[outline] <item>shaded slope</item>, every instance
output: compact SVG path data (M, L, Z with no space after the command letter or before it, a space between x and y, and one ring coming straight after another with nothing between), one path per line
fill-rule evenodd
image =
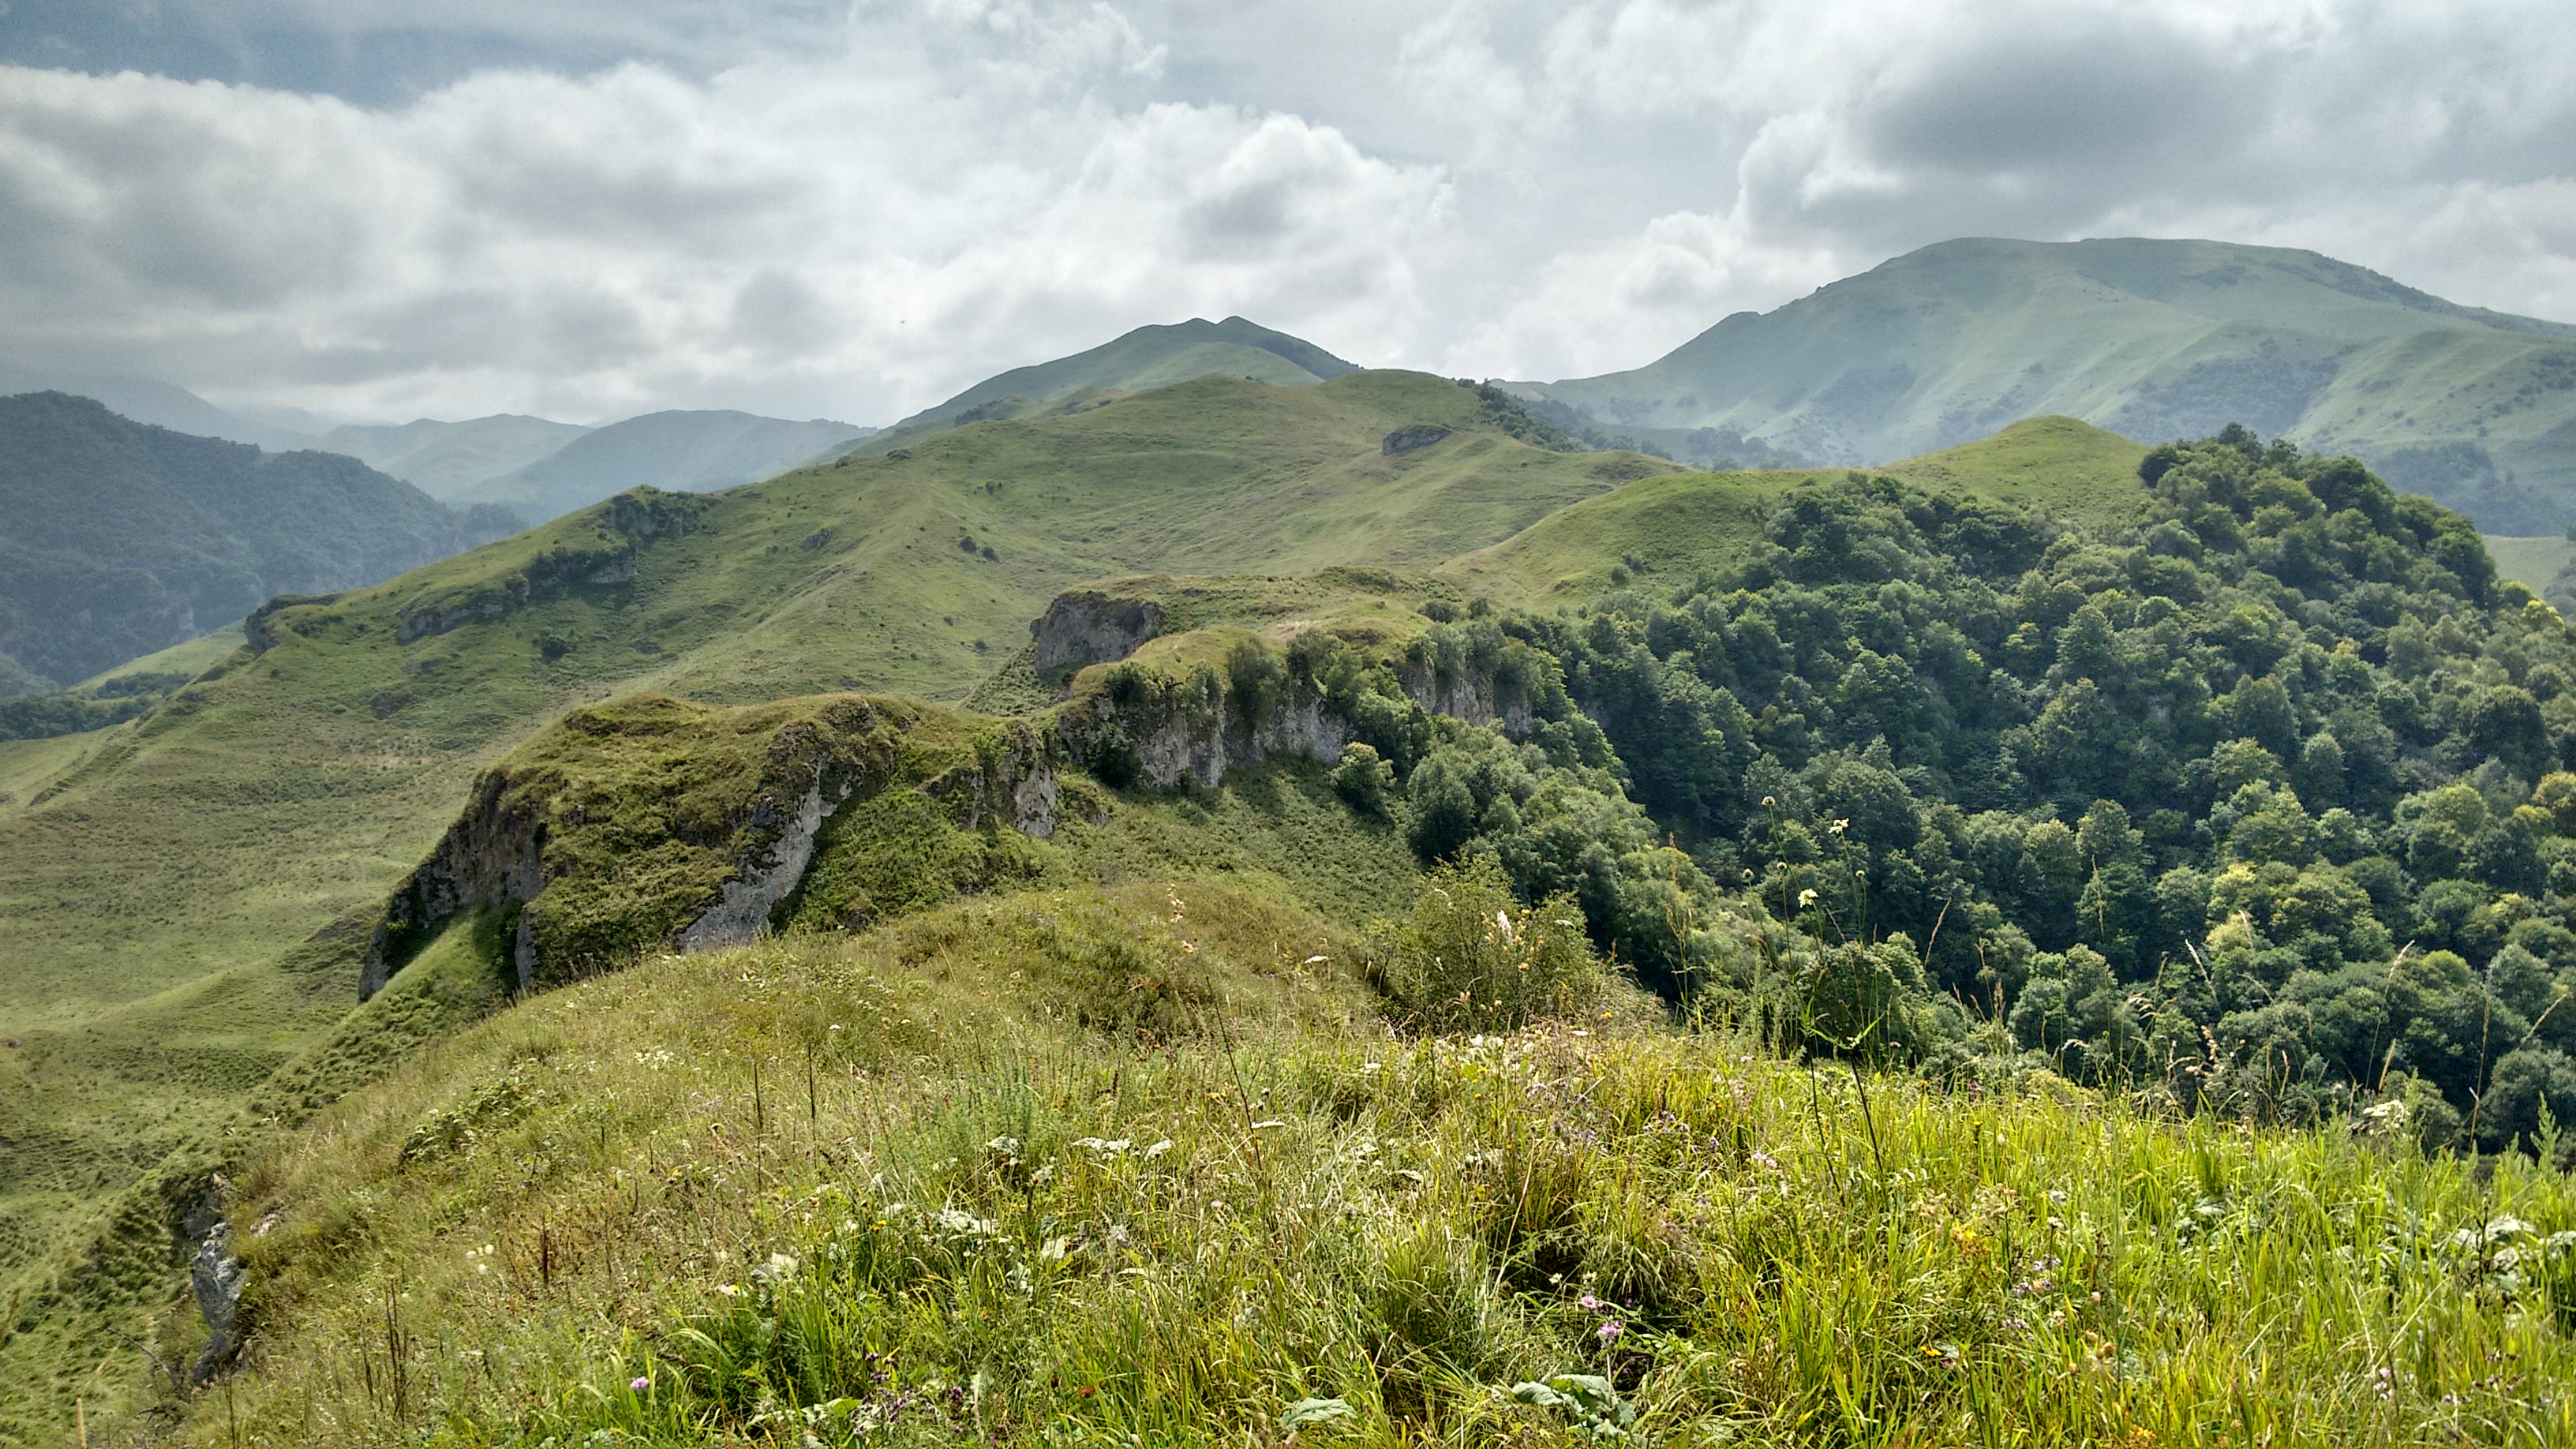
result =
M318 452L266 454L248 445L186 435L124 419L93 400L45 392L0 399L0 650L42 677L72 681L229 623L275 594L347 588L392 576L512 526L507 520L469 518L351 458Z
M1056 405L1089 406L1104 400L1092 394L1144 391L1214 374L1293 386L1328 380L1356 370L1354 365L1300 339L1232 315L1217 324L1196 318L1177 324L1139 327L1101 346L1072 356L1003 372L903 421L848 451L883 452L967 423L1028 415Z
M1978 437L2022 417L2065 413L2146 441L2207 434L2232 420L2320 451L2351 451L2385 471L2393 483L2471 512L2493 532L2550 533L2576 514L2576 327L2465 308L2314 253L2207 242L2124 239L2055 244L1972 238L1923 248L1767 314L1735 314L1655 363L1635 371L1519 388L1637 429L1733 428L1791 453L1837 464L1873 464Z
M632 487L646 486L689 492L709 491L755 481L801 462L834 445L864 435L868 430L830 420L788 421L733 411L665 411L636 417L585 433L516 470L457 489L459 500L502 503L535 518L555 518Z
M111 374L92 374L43 369L0 368L0 395L49 391L58 391L98 401L125 418L183 433L251 444L277 452L314 448L321 442L317 437L247 418L217 406L180 387L159 380Z

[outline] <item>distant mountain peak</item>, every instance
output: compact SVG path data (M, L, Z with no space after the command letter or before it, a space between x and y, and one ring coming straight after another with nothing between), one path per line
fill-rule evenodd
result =
M1238 376L1280 385L1309 385L1360 370L1356 365L1304 340L1232 314L1217 323L1196 316L1177 323L1141 325L1095 348L1052 361L1017 368L992 376L864 441L856 449L877 453L973 422L1020 415L1088 391L1119 393L1145 391L1212 375Z
M1510 385L1567 424L1591 423L1684 458L1758 448L1827 466L1875 465L1982 437L2022 418L2062 413L2143 441L2210 435L2232 421L2315 450L2353 452L2408 490L2428 493L2500 533L2554 534L2576 517L2576 326L2467 307L2316 251L2202 240L2128 237L2056 242L1966 236L1921 247L1766 313L1735 313L1646 367L1592 378Z

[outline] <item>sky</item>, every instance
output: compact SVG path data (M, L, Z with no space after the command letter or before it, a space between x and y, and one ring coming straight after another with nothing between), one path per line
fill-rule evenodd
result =
M1242 314L1365 364L1551 380L1642 365L1737 309L1767 310L1910 249L1955 236L2191 236L2319 250L2463 303L2576 321L2576 17L2555 0L1039 0L0 0L0 363L166 378L226 405L338 422L523 412L587 422L682 406L885 424L1002 369L1082 350L1140 324Z

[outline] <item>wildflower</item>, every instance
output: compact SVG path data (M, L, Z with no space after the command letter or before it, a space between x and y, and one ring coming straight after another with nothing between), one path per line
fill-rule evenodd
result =
M1802 909L1812 907L1816 901L1818 894L1814 888L1806 888L1801 890L1798 899L1798 906Z
M1603 1302L1590 1292L1586 1292L1579 1297L1578 1306L1587 1312L1596 1312L1605 1306Z
M637 1376L631 1380L629 1385L630 1391L639 1394L647 1392L652 1384L648 1376Z
M1306 958L1303 964L1310 966L1327 962L1330 958L1326 955L1318 954Z
M1597 1335L1605 1346L1614 1344L1624 1331L1623 1325L1616 1319L1605 1319L1597 1330Z

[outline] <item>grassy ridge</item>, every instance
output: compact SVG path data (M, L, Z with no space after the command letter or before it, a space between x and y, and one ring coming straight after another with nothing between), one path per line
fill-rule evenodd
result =
M2562 1177L2508 1159L2478 1173L2348 1132L2251 1134L2214 1121L2166 1122L2081 1093L1996 1094L1795 1068L1723 1039L1630 1029L1390 1040L1345 974L1351 940L1265 892L1142 882L956 904L858 939L806 938L647 966L531 1002L444 1043L264 1156L237 1185L263 1338L234 1391L194 1401L175 1441L213 1445L801 1442L1278 1443L1291 1404L1339 1399L1304 1437L1362 1444L1567 1442L1594 1416L1503 1390L1570 1372L1603 1375L1645 1442L1831 1445L2554 1444L2574 1434L2568 1250L2576 1200Z
M1625 585L1633 571L1683 578L1735 562L1760 541L1763 513L1773 500L1804 485L1840 478L1837 470L1665 474L1635 481L1610 494L1565 508L1518 535L1450 561L1435 574L1462 589L1520 607L1544 607ZM2015 424L1989 438L1876 470L1932 491L1955 490L2093 526L2142 516L2148 500L2135 472L2145 448L2072 418L2044 417Z

